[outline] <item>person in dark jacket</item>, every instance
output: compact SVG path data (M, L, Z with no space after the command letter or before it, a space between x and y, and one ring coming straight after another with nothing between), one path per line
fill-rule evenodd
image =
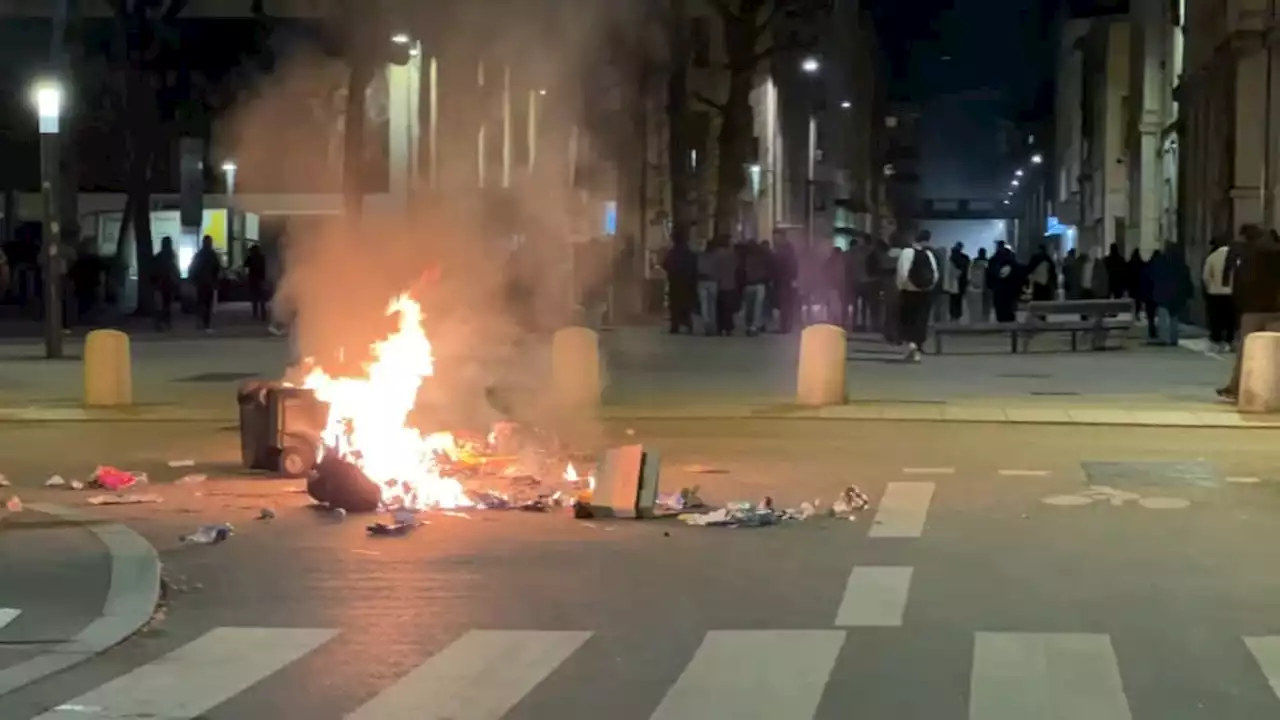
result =
M777 241L771 267L772 277L772 286L779 315L779 333L790 333L799 314L796 285L798 272L797 258L794 248L788 240L782 238Z
M1245 344L1250 334L1262 331L1280 331L1280 238L1259 228L1246 226L1241 232L1244 242L1241 248L1233 285L1234 299L1240 315L1240 348L1237 353L1232 375L1227 385L1217 391L1220 397L1233 402L1238 398Z
M1154 344L1178 346L1180 319L1193 293L1191 275L1180 247L1170 242L1163 251L1154 252L1148 264L1148 271L1151 278L1152 299L1157 315L1158 337Z
M767 287L770 277L770 267L769 258L764 248L753 241L745 243L743 251L743 312L744 328L747 336L755 336L767 329L765 313Z
M166 236L161 239L161 248L152 260L152 284L158 299L156 326L158 330L169 330L172 326L172 306L177 294L181 276L171 237Z
M1129 270L1118 243L1112 243L1104 262L1110 298L1116 299L1123 298L1129 291Z
M999 242L987 269L987 285L992 295L992 303L996 321L1002 323L1014 322L1016 318L1016 311L1023 281L1023 276L1013 252L1004 242Z
M691 250L686 242L677 242L669 249L664 258L662 264L667 280L669 320L669 333L678 334L682 328L687 328L692 335L694 331L693 321L694 309L697 302L698 260L697 255Z
M221 277L223 269L220 258L213 246L213 239L207 235L203 238L201 248L195 255L189 268L188 275L195 288L199 320L202 328L207 332L212 332L212 317L218 283Z
M1057 268L1045 245L1041 245L1028 263L1027 270L1027 280L1030 285L1032 301L1052 301L1057 288Z
M267 286L267 264L266 257L258 244L249 247L244 262L245 277L254 320L266 321L268 317L267 304L268 295Z
M1128 263L1128 285L1130 294L1135 303L1135 313L1140 311L1146 318L1147 323L1148 341L1154 341L1158 339L1158 332L1156 324L1156 309L1152 294L1152 280L1149 268L1149 262L1142 259L1140 251L1136 249L1131 253Z

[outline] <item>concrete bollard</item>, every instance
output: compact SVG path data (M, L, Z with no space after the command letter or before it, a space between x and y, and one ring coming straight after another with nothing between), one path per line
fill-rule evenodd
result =
M797 373L796 402L800 405L813 407L844 404L846 400L846 382L847 348L845 331L838 326L827 324L816 324L804 329L801 336Z
M571 414L582 413L594 414L600 405L602 385L598 335L595 331L584 327L567 327L555 332L552 343L552 389L554 401L558 408Z
M83 360L83 375L84 379L83 398L84 405L90 407L108 407L125 406L133 404L130 342L129 337L122 331L104 329L91 331L85 338Z
M1249 333L1241 349L1242 359L1238 406L1239 412L1256 413L1267 413L1280 412L1280 332L1260 332Z

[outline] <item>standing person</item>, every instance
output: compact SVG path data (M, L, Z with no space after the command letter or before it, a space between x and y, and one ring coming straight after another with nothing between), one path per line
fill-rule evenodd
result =
M706 336L713 336L718 332L716 322L716 301L718 290L715 273L715 253L718 248L717 240L711 240L698 256L697 261L697 293L703 332Z
M967 303L969 308L970 324L988 323L991 310L991 294L987 284L987 274L989 263L986 248L980 248L970 266L968 276L969 281Z
M799 314L796 283L798 270L797 259L794 248L788 240L782 238L777 241L772 266L773 277L772 284L779 315L779 332L786 334L790 333Z
M1234 342L1236 321L1235 305L1232 295L1235 270L1234 263L1229 263L1228 259L1233 259L1230 243L1224 236L1217 236L1212 242L1213 250L1206 258L1202 268L1201 277L1212 351L1223 353L1229 352Z
M846 263L843 250L838 246L833 246L829 254L822 264L821 273L821 281L823 285L822 302L826 322L845 328L848 302L847 292L849 284Z
M1107 277L1107 282L1110 298L1115 299L1123 298L1130 291L1129 280L1129 271L1121 250L1117 243L1112 243L1104 262L1104 266ZM1135 312L1139 309L1135 307Z
M764 248L753 241L745 244L743 262L743 304L744 328L747 335L753 337L765 330L766 291L770 275L769 261Z
M851 330L864 330L870 327L869 309L870 305L867 298L870 281L867 271L868 258L872 248L865 238L854 237L849 250L845 253L846 265L846 278L848 283L847 296L852 309Z
M963 317L966 297L968 290L970 266L971 262L969 256L963 252L963 243L957 242L952 248L944 277L945 291L949 297L949 315L951 322L958 323Z
M1149 262L1142 259L1139 250L1135 249L1128 260L1128 282L1129 290L1135 302L1135 307L1140 308L1146 319L1147 325L1148 341L1158 340L1158 331L1156 323L1156 309L1153 298L1153 285Z
M715 309L715 326L718 334L722 336L731 336L734 330L734 317L738 309L739 291L738 281L739 271L738 253L726 237L719 237L717 241L717 248L711 253L712 275L716 284Z
M1079 257L1075 248L1070 248L1064 258L1062 270L1062 282L1065 299L1069 300L1082 299L1082 269Z
M691 335L694 331L693 318L697 295L698 258L685 242L675 242L665 255L662 265L667 280L669 320L669 334L678 334L682 328L688 328Z
M1041 245L1028 263L1028 278L1031 289L1031 297L1033 301L1052 301L1056 290L1057 278L1057 269L1045 245Z
M1169 242L1163 251L1158 250L1153 254L1149 264L1152 281L1152 301L1157 310L1158 337L1156 344L1171 346L1177 346L1179 340L1180 318L1193 291L1190 273L1179 247Z
M268 320L267 299L267 265L266 258L259 245L254 244L247 250L244 266L253 319L263 321Z
M987 282L992 298L992 303L996 321L1000 323L1015 322L1018 301L1021 294L1022 276L1015 256L1010 248L1002 241L998 245L988 267Z
M156 329L166 331L172 328L172 308L180 283L180 272L171 237L166 236L161 239L161 248L152 260L152 285L158 297L158 305L156 319Z
M874 240L866 261L867 289L865 295L869 306L870 330L884 334L886 341L890 341L889 328L896 325L896 320L891 320L888 309L895 286L896 260L890 256L890 245L882 237Z
M1248 226L1240 231L1245 241L1239 252L1238 266L1235 271L1233 288L1236 307L1240 314L1239 334L1240 348L1237 353L1232 375L1227 385L1218 390L1218 396L1235 403L1238 397L1245 343L1252 332L1280 330L1280 239L1256 226Z
M188 275L195 287L200 326L207 332L212 332L212 318L217 288L222 272L221 260L214 248L211 236L203 236L201 249L194 256L188 271Z
M896 284L900 291L899 306L901 335L907 346L906 359L911 362L919 362L921 358L921 348L926 341L931 308L934 301L934 291L938 284L939 270L937 259L928 244L931 235L925 230L919 234L911 246L903 249L898 258Z

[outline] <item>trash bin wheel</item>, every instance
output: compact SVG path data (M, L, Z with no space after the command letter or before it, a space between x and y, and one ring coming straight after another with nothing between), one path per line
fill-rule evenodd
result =
M281 451L279 459L279 472L286 477L293 478L302 478L307 476L314 464L313 455L308 455L304 448L294 447L286 447Z

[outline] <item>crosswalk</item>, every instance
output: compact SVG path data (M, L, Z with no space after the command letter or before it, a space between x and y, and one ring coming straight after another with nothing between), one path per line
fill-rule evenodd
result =
M858 637L842 629L714 630L706 632L674 681L648 701L651 720L702 720L706 718L814 718L829 687L857 680L839 671L842 656L858 652ZM122 720L140 718L197 720L254 685L271 682L274 674L342 635L330 629L218 627L159 658L37 716L34 720ZM342 717L346 720L409 718L428 720L501 720L538 687L553 682L562 665L591 642L608 643L610 639L587 631L471 630L382 688L374 697ZM1133 720L1118 659L1108 634L1080 633L975 632L972 639L968 720ZM1255 660L1259 677L1280 695L1280 636L1239 638ZM579 674L564 692L579 693L585 687ZM617 670L598 667L601 681ZM909 683L911 670L906 669L902 680Z
M21 610L13 608L8 608L0 607L0 629L2 629L12 622L21 614Z

